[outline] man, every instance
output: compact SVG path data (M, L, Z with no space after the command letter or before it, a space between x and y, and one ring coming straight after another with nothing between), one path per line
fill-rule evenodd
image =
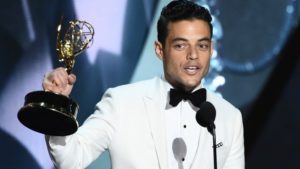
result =
M212 137L206 128L200 126L195 119L195 115L200 106L187 99L178 100L175 104L170 95L173 88L186 95L200 89L202 93L202 101L206 100L212 103L216 110L216 117L215 121L217 137L217 163L219 169L244 169L244 153L242 120L240 111L223 99L202 89L201 81L208 71L210 59L213 50L211 17L206 9L192 2L184 0L171 1L162 11L158 24L158 39L155 43L155 51L158 57L162 60L164 69L164 78L153 78L153 79L109 89L105 93L102 99L96 106L95 111L78 130L75 134L63 137L46 136L50 154L56 167L69 169L74 168L85 168L104 151L108 149L112 158L112 169L162 169L189 168L196 169L200 168L207 169L212 169L214 165L213 158ZM44 89L65 95L69 95L76 78L74 74L68 75L63 68L59 68L45 76L43 83Z

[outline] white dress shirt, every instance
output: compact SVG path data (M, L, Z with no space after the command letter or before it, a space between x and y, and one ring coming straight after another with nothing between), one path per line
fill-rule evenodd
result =
M198 145L200 133L200 127L195 118L196 112L200 109L196 107L188 100L183 100L175 107L169 104L169 92L172 87L165 79L162 80L163 92L163 96L168 99L161 99L167 102L161 105L166 105L163 109L166 117L166 127L167 145L168 165L170 169L189 169L195 157ZM201 85L199 85L194 91L199 89Z

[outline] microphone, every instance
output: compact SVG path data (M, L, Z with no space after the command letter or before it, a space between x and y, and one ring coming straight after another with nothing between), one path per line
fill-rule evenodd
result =
M214 123L216 115L216 110L212 103L205 101L200 105L199 109L196 114L196 120L200 126L205 127L208 129L209 133L211 133L213 137L213 151L214 165L214 169L217 169L217 160L216 143L216 137L215 128L216 128Z
M203 127L207 127L209 132L212 134L213 131L211 130L215 129L215 126L214 121L216 116L216 112L215 108L212 104L212 103L206 101L202 103L199 108L201 108L197 111L196 115L196 119L198 123L199 124Z

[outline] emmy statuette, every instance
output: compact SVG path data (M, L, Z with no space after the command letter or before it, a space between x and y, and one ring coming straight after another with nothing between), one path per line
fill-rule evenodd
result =
M79 108L78 104L68 97L63 95L47 91L35 91L28 93L25 97L25 102L23 107L19 110L18 114L18 118L21 123L27 127L35 131L48 135L59 136L63 136L72 134L77 131L78 127L78 123L76 119L78 110ZM69 24L65 32L64 36L61 36L61 25L62 24L58 25L57 34L57 41L56 48L60 62L64 64L66 71L70 74L74 66L75 61L75 57L91 46L93 40L94 34L94 30L91 24L84 21L73 20L69 22Z

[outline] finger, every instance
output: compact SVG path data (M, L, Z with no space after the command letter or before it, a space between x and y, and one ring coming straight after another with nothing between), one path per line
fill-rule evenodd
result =
M65 70L59 70L56 75L55 80L57 81L55 81L59 87L65 88L67 86L68 82L68 75Z
M51 85L53 84L48 81L49 80L44 80L42 84L43 89L46 91L51 91L52 87Z
M62 68L58 68L54 70L46 73L44 77L44 81L45 80L52 82L57 75L58 74L62 71L64 71L64 69Z
M68 85L65 90L60 93L64 95L66 96L70 96L68 95L70 94L73 87L73 85Z
M74 74L70 74L68 77L68 83L69 85L73 85L76 81L76 76Z
M68 75L64 69L65 68L58 68L50 72L46 73L44 77L43 83L43 87L45 91L46 90L52 91L58 93L59 93L64 90L67 86L68 81L67 77Z
M46 91L50 91L56 93L61 93L62 91L63 90L57 87L58 86L53 85L53 83L48 82L44 82L43 85L44 90Z
M67 83L67 74L63 68L58 68L56 69L52 72L50 73L49 77L49 81L51 81L53 85L58 86L56 87L62 88L66 87Z

